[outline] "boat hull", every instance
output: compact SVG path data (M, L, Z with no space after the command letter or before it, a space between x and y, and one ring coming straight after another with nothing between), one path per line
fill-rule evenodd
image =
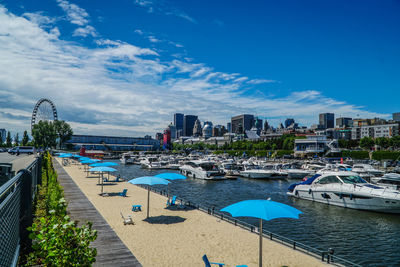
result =
M400 214L400 199L393 199L376 196L369 196L355 192L348 192L332 191L313 189L296 189L292 192L288 192L288 195L298 198L312 201L316 202L348 208L362 210L366 210L378 212L391 213Z

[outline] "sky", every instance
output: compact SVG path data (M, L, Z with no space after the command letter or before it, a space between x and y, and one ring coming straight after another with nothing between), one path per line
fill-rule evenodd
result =
M374 1L309 0L249 1L120 0L116 1L96 0L0 0L0 127L15 132L29 131L33 107L40 98L49 98L56 106L59 118L71 124L75 134L138 136L160 132L173 120L173 114L177 112L199 116L202 121L209 120L216 124L226 124L232 116L246 113L253 114L276 126L290 116L305 127L318 123L318 113L331 112L337 116L391 118L392 113L399 112L400 76L400 0Z

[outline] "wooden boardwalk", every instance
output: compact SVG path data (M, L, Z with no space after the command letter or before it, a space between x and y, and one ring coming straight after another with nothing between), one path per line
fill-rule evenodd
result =
M64 194L65 198L68 203L68 211L70 216L73 220L77 220L81 223L85 223L87 220L93 222L93 229L97 230L98 236L96 240L92 243L92 246L97 248L97 254L94 266L142 266L128 248L124 244L105 220L79 188L58 162L54 160L53 163L58 175L58 180L64 189Z

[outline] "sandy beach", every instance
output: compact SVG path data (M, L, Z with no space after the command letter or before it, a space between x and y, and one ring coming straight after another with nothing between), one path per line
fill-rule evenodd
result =
M144 266L204 266L202 256L206 253L210 261L226 263L225 267L245 264L249 266L258 266L258 235L197 210L166 209L166 197L154 193L150 194L150 220L146 221L147 190L125 182L114 183L104 186L104 192L121 192L124 188L128 189L127 197L122 197L111 194L107 197L100 196L101 186L97 185L98 179L92 175L87 178L82 166L78 165L71 165L63 167L78 186L101 214L124 243ZM325 266L320 260L270 240L264 238L263 245L263 266ZM121 211L125 216L131 215L136 225L124 225L120 213ZM131 208L133 204L142 205L142 212L132 212Z

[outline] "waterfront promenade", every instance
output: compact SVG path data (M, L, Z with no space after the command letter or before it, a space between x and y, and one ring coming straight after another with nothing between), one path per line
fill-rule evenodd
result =
M123 266L138 267L142 266L137 260L130 250L127 248L101 215L74 182L57 161L54 161L54 167L58 175L58 180L64 191L64 196L68 203L68 208L69 216L74 220L78 220L80 225L81 225L88 221L93 222L93 229L96 229L98 233L98 237L91 245L97 248L97 254L95 266Z
M175 210L165 209L166 197L151 192L150 201L150 221L143 221L146 217L147 190L124 182L104 186L104 192L120 192L125 188L129 189L126 198L112 194L106 198L99 195L101 187L97 185L98 177L91 176L87 178L82 166L76 165L70 165L63 168L119 237L143 266L205 266L201 258L205 253L211 261L222 262L229 266L234 266L245 263L249 266L258 266L258 235L204 213L198 210ZM264 266L325 266L320 260L278 243L264 238L263 256ZM120 211L126 216L131 214L136 225L123 225ZM142 212L132 212L130 207L134 204L142 205ZM99 231L99 239L94 245L107 246L105 239L101 240L101 234ZM100 250L98 260L102 258ZM110 254L106 258L113 258ZM61 174L63 170L58 170ZM114 257L118 259L118 254Z

